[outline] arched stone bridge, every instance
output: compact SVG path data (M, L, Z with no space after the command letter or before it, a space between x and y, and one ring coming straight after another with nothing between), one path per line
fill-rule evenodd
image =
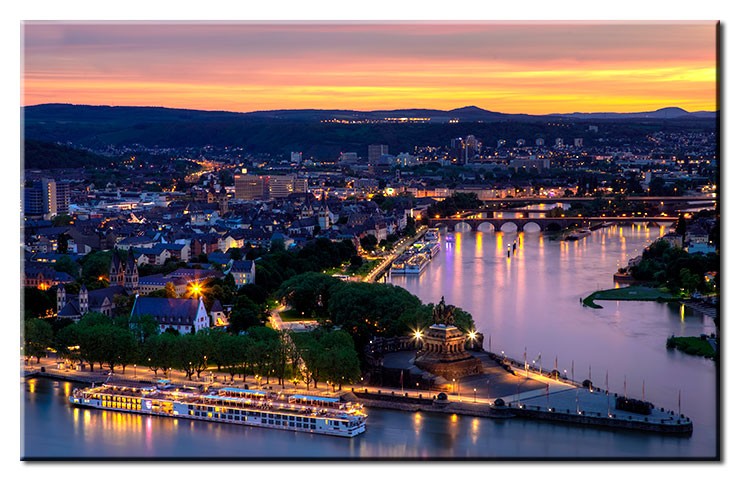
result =
M507 224L513 224L519 232L524 231L525 226L529 224L537 225L541 231L557 231L569 228L585 228L607 222L619 224L630 224L639 222L658 223L668 223L677 221L677 217L662 217L564 217L542 218L439 218L430 220L430 227L444 227L450 230L466 230L465 224L473 231L501 231L503 226Z

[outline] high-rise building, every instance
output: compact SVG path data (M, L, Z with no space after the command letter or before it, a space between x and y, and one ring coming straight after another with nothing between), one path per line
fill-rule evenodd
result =
M69 211L69 207L71 196L71 188L69 182L60 182L56 184L56 194L57 214L67 214Z
M575 138L574 141L574 147L583 147L583 138Z
M284 175L282 176L269 176L268 181L269 195L270 199L281 198L287 197L294 192L294 184L296 177L295 175Z
M291 163L296 163L301 164L302 162L302 152L291 152Z
M47 220L57 215L58 211L57 198L57 185L54 179L45 178L38 181L33 182L30 187L24 188L24 213L28 216L41 216Z
M307 193L308 191L308 179L304 178L297 178L294 180L293 187L293 192L296 193Z
M482 142L477 139L472 135L467 135L465 142L465 156L464 161L466 164L471 161L479 155L481 151L482 147Z
M342 152L344 153L340 153L340 163L343 164L351 165L359 163L358 162L358 156L356 152Z
M459 163L463 163L465 156L465 140L459 137L451 139L450 144L451 152L454 160Z
M370 173L375 173L376 168L380 161L382 155L388 155L388 145L380 144L374 144L368 146L368 166Z
M537 138L535 141L535 145L539 147L541 147L545 145L545 140L542 138Z
M557 148L562 148L564 145L563 139L561 138L556 138L555 141L554 147Z
M234 178L235 186L235 198L242 200L253 200L264 199L269 195L268 180L267 176L252 175L243 173L241 174L235 174Z

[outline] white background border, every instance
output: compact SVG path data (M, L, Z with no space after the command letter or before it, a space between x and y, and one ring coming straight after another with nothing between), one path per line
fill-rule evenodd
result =
M522 0L517 2L457 0L451 2L383 0L369 2L329 1L190 1L129 0L125 2L28 0L10 8L11 0L3 4L2 29L3 62L7 70L2 78L3 143L6 167L1 183L4 267L3 290L6 309L3 318L8 334L4 335L3 356L16 402L4 401L8 428L3 431L2 462L8 468L3 479L64 479L70 477L129 479L145 469L150 476L220 479L231 476L280 480L289 477L302 479L393 477L459 480L471 477L507 479L610 479L633 475L638 479L661 477L665 479L725 479L740 462L733 458L733 438L730 434L737 426L735 381L728 371L735 356L727 342L734 333L732 314L737 312L731 298L736 287L732 273L737 264L732 243L736 239L731 208L737 208L737 162L731 111L736 104L733 82L736 86L737 42L737 16L734 2L717 0L656 2L621 0L617 2ZM20 393L14 367L18 363L20 257L19 252L20 162L20 73L22 58L20 52L21 24L22 20L603 20L718 20L722 22L722 45L721 70L723 122L722 135L721 184L723 251L723 361L723 437L721 441L723 463L493 463L252 463L107 463L20 463Z

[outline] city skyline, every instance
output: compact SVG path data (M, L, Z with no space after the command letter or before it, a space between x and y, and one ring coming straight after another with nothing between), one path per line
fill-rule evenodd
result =
M25 106L46 103L168 107L242 112L279 109L336 109L373 110L413 108L453 109L469 105L506 113L638 112L673 106L689 111L716 110L716 22L600 22L340 22L322 23L296 22L269 23L143 22L27 22L23 27L22 101Z

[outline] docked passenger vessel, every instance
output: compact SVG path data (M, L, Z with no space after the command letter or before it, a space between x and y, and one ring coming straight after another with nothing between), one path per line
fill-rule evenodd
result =
M124 412L165 416L179 418L227 423L347 437L353 437L365 432L365 415L360 404L342 401L338 398L292 394L280 394L258 390L252 390L227 387L201 392L197 389L187 387L177 388L171 385L134 387L104 384L97 387L75 389L69 399L70 403L77 406Z

